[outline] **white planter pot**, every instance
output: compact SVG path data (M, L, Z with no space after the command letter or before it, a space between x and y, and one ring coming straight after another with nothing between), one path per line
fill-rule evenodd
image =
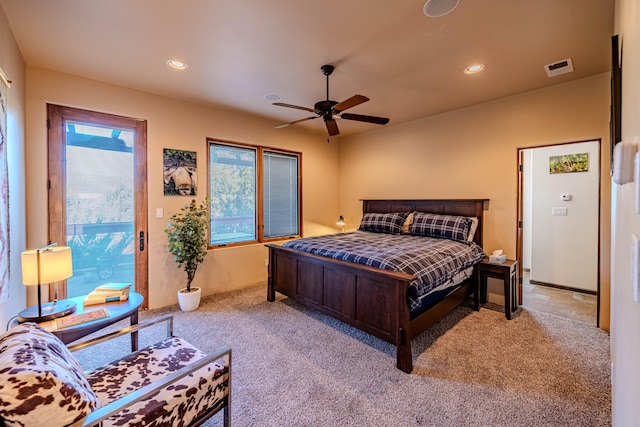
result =
M178 298L180 307L182 311L192 311L198 308L200 303L201 295L201 288L197 287L191 287L191 292L186 292L186 287L178 291Z

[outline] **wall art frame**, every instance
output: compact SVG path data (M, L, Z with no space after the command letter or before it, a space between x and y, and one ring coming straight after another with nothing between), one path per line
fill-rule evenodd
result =
M163 172L164 196L197 196L197 152L165 148L163 151Z
M569 154L553 156L549 156L549 173L552 174L571 173L578 172L589 172L589 153L578 153L576 154Z

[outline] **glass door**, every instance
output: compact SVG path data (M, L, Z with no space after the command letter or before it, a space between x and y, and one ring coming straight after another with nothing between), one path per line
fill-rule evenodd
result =
M72 248L73 276L69 279L62 297L85 295L98 286L110 282L131 282L135 291L142 294L147 301L146 211L146 162L141 166L139 156L141 151L146 152L146 131L138 128L139 120L49 105L50 131L50 219L51 241L63 242ZM139 173L139 166L145 169L145 174ZM144 209L144 215L140 215L140 208Z

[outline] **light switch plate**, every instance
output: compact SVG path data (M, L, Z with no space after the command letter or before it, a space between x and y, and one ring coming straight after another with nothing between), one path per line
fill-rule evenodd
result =
M640 214L640 187L638 179L640 178L640 152L635 153L635 168L634 166L635 174L635 180L636 184L635 189L635 210L637 214Z
M640 288L640 267L639 269L640 261L640 241L634 233L632 236L633 243L632 258L632 275L633 297L635 302L639 302Z
M567 216L567 208L565 207L552 207L552 215L555 216Z
M156 218L163 218L163 208L156 208Z

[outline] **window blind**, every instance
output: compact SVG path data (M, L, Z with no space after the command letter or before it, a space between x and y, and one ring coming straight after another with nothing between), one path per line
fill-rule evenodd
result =
M265 151L263 157L263 190L264 238L273 238L299 235L298 198L298 156Z

